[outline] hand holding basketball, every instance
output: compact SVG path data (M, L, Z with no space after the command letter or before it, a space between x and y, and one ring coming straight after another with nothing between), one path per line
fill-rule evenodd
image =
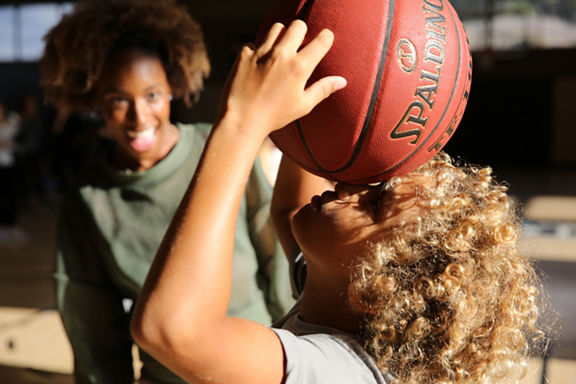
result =
M310 113L271 135L272 140L282 152L308 171L329 179L355 184L364 184L388 179L392 176L406 174L428 161L446 144L458 126L467 104L472 76L472 58L464 27L456 12L447 0L412 0L408 1L382 0L277 0L261 30L266 31L272 22L288 23L297 17L305 22L312 37L325 27L331 30L335 37L333 46L316 68L310 79L311 83L328 75L338 74L346 78L349 84L346 88L321 103Z
M241 118L244 123L254 122L253 126L247 123L243 126L251 126L252 133L262 129L265 136L274 130L278 129L307 114L319 103L335 91L344 87L347 82L340 76L326 76L307 86L307 81L319 62L326 54L332 45L333 33L327 30L321 30L309 43L302 46L307 30L306 23L296 19L287 29L280 23L274 24L270 29L263 43L255 48L245 46L240 54L233 70L231 83L227 91L222 113L237 118Z

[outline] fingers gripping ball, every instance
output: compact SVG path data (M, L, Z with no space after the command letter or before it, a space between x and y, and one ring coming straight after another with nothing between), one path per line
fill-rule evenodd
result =
M376 182L410 172L434 156L447 142L460 122L468 99L472 73L472 60L465 30L453 7L447 0L278 0L260 28L265 32L273 22L278 21L286 25L296 18L304 20L309 27L308 36L315 36L323 27L334 31L335 39L332 48L318 66L310 79L310 83L325 76L339 75L347 78L348 86L322 102L309 114L271 135L273 141L281 151L310 172L330 179L356 184Z

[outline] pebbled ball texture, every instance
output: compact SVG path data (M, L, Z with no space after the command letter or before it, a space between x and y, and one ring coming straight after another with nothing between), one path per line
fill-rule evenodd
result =
M311 82L328 75L342 75L348 80L348 86L322 102L308 115L271 135L273 141L281 151L310 172L329 179L355 184L373 183L410 172L426 162L445 145L461 121L469 95L472 73L472 60L465 30L456 12L447 0L278 0L261 25L260 35L277 21L286 25L296 18L304 20L309 28L307 36L315 36L323 27L334 31L335 40L332 48L313 73Z

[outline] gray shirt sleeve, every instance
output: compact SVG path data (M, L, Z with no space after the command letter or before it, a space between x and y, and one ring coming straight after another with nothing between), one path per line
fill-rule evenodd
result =
M272 328L282 342L286 360L285 384L343 384L356 383L360 384L367 383L385 384L390 383L378 369L372 359L352 338L345 335L339 335L319 333L297 336L288 330Z

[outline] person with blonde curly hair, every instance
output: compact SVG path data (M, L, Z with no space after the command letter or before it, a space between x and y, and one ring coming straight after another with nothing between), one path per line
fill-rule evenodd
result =
M301 297L286 317L269 327L228 316L225 311L231 294L233 226L250 165L266 135L307 114L318 103L346 85L346 79L333 75L308 84L311 73L333 44L333 35L328 29L306 39L307 26L298 19L286 27L276 23L259 46L246 46L239 56L220 113L196 173L151 268L131 323L132 335L143 348L187 380L196 383L332 383L492 383L517 382L522 377L531 343L542 335L535 323L538 315L538 285L532 264L517 251L520 222L502 184L495 182L490 168L458 165L443 152L414 171L376 185L350 185L342 183L310 199L310 194L326 183L286 159L280 165L273 204L277 224L291 217L290 228L278 225L288 256L300 249L307 266L294 271L306 272ZM187 273L190 269L198 272L192 280Z
M405 193L416 198L411 204L420 212L414 221L405 223L371 239L369 253L353 270L352 296L358 299L357 303L367 314L363 329L365 349L375 358L380 369L391 373L403 383L488 383L517 382L525 373L525 361L531 342L543 335L536 327L537 313L538 281L531 263L517 251L521 224L503 185L495 182L490 167L456 166L447 154L440 154L407 176L394 178L386 183L383 194L391 192L400 197Z
M170 119L171 101L181 99L190 104L199 97L210 66L200 25L190 17L185 8L170 0L85 0L78 3L46 36L46 48L41 61L42 81L47 99L65 114L71 111L97 113L110 140L104 140L74 186L62 198L56 268L57 304L74 353L74 375L77 383L131 383L134 379L132 352L133 341L129 332L130 304L137 299L155 254L194 172L212 126L206 123L188 124L173 123ZM230 315L267 325L284 314L293 303L289 290L288 264L276 239L269 212L272 189L256 160L251 166L234 230L234 260L232 288L234 292L226 311ZM142 383L180 383L184 381L144 351L140 351ZM198 271L188 270L189 279L195 279ZM183 291L176 294L186 297L191 293Z

